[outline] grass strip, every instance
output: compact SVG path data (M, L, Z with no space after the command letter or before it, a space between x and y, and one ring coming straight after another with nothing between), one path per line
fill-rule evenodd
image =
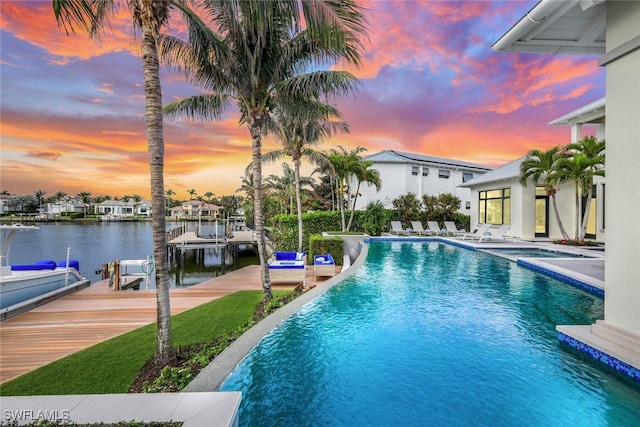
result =
M156 340L156 325L154 323L129 332L75 353L0 385L0 395L7 396L126 393L145 363L154 356ZM199 306L172 317L173 344L177 347L207 342L234 330L251 321L257 305L262 299L262 291L240 291ZM274 296L284 295L290 291L275 291Z

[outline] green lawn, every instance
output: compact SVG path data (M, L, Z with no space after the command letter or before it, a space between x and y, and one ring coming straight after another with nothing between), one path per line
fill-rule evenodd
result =
M140 370L153 355L155 350L156 327L154 323L127 333L73 354L8 382L0 386L0 395L100 394L113 393L126 393ZM241 291L197 307L172 317L172 330L174 347L182 346L210 341L236 329L251 321L257 304L261 301L262 291ZM275 297L288 293L288 291L273 292Z

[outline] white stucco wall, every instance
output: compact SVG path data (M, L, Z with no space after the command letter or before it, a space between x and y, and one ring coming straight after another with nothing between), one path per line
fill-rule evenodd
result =
M471 172L435 166L419 166L418 176L412 175L412 164L389 163L376 163L371 168L378 170L382 184L381 189L377 193L376 188L367 184L363 184L360 189L360 194L355 209L365 209L370 202L379 200L388 208L392 208L393 200L410 192L416 195L420 200L423 194L434 195L445 193L451 193L460 198L461 202L460 212L469 214L471 209L466 209L466 202L471 201L471 193L469 189L456 187L463 183L463 172ZM439 178L439 169L446 169L450 171L450 178ZM355 179L351 184L352 192L356 189ZM428 176L422 176L423 170L428 168ZM481 173L473 172L475 177Z
M614 325L640 334L640 153L640 48L607 63L606 71L607 120L606 124L607 148L606 224L607 242L605 260L605 321ZM607 53L640 35L640 2L607 2L606 48Z

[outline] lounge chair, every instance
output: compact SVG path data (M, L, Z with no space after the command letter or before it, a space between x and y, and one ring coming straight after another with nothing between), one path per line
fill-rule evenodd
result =
M475 232L463 234L463 239L461 240L465 240L468 238L472 240L474 239L478 239L485 235L488 231L491 226L491 224L481 224L483 225L479 225Z
M317 276L328 276L332 277L336 275L335 262L331 254L323 254L319 255L314 255L314 277L317 282Z
M463 229L457 229L457 228L456 224L452 221L445 221L444 223L448 234L452 233L455 237L456 236L462 235L467 233L467 231Z
M270 278L271 282L302 282L303 286L306 284L306 254L303 252L274 252L273 259L268 265Z
M515 238L503 236L510 229L510 225L503 224L495 230L491 230L486 234L480 237L479 243L481 243L485 240L501 240L512 239L515 243Z
M442 229L441 229L437 221L428 221L427 224L428 224L428 228L430 232L436 234L436 235L443 234L447 231Z
M391 232L396 234L397 235L408 235L408 232L402 227L402 223L399 221L391 221Z
M414 232L419 235L426 235L431 234L429 230L425 230L421 222L419 221L411 221L412 228L412 232Z

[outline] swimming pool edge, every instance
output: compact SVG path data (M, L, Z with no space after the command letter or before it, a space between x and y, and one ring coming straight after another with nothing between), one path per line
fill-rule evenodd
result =
M307 304L324 293L347 277L354 275L364 263L368 252L368 245L363 243L358 256L348 269L333 277L301 295L297 298L268 316L251 328L231 344L204 368L185 388L182 392L206 392L217 391L233 371L247 356L258 343L281 323Z

